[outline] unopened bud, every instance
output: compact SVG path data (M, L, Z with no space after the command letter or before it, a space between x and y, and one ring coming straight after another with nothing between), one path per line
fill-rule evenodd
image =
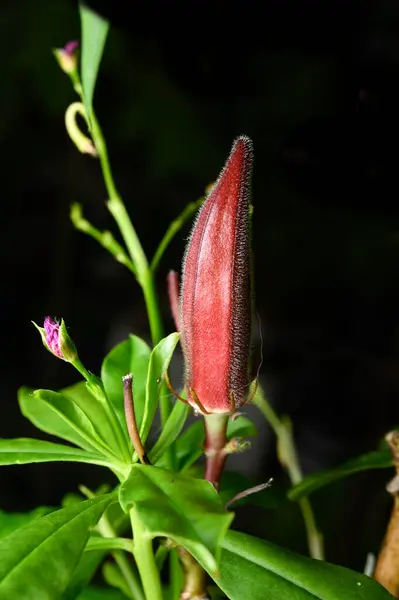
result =
M76 347L69 335L66 328L64 320L60 323L50 317L46 317L44 321L44 326L40 327L35 323L33 322L34 326L37 328L41 335L44 346L53 354L57 357L68 362L72 362L78 358Z
M77 58L77 50L79 46L79 41L71 41L66 44L63 48L59 48L53 49L53 53L60 67L66 74L70 75L77 70L78 63Z

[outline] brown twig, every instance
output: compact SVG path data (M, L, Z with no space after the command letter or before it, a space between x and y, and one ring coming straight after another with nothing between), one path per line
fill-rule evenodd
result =
M387 434L386 440L390 447L392 454L396 471L395 477L391 480L387 486L387 491L393 495L394 504L390 519L382 546L377 561L376 568L374 574L374 579L387 589L395 598L399 598L399 431L394 431Z
M133 374L128 374L122 377L123 385L124 403L125 417L129 435L139 459L142 464L150 464L141 441L135 417L133 393L132 389L133 379Z

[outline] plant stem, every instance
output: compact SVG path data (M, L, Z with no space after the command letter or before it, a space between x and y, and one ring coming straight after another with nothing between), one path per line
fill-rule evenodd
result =
M124 551L113 551L111 554L115 561L121 573L124 578L129 589L133 600L145 600L141 586L129 560ZM97 526L98 531L105 537L113 538L117 536L117 533L111 524L107 516L104 513ZM132 546L133 548L133 541Z
M205 437L205 473L204 478L212 483L217 491L219 488L221 475L227 458L226 447L227 441L226 432L229 415L225 414L211 414L204 415Z
M180 595L180 600L210 600L206 590L207 575L205 571L187 550L182 547L178 547L176 548L184 574L184 587Z
M277 438L277 450L279 461L286 470L290 479L292 485L299 483L303 477L294 440L291 422L286 418L280 418L259 390L255 395L252 401L262 413L272 428ZM323 537L317 527L315 516L310 502L308 498L303 498L298 501L304 522L307 538L308 547L310 556L315 559L324 560L324 550Z
M130 516L131 520L134 538L134 555L144 590L146 600L162 600L163 598L160 577L155 560L152 545L152 540L143 527L140 520L135 513L134 507L130 512Z
M121 197L116 188L110 165L106 143L101 129L93 110L89 119L91 135L100 159L101 167L109 199L107 205L118 226L133 264L138 282L141 286L146 306L153 346L159 343L164 336L160 310L155 287L154 276L137 234ZM161 425L164 426L170 414L172 407L169 395L161 392L160 399L160 407ZM173 469L174 459L173 447L169 447L166 453L167 465Z
M142 288L147 310L152 340L154 345L158 343L163 337L163 332L158 303L157 301L153 277L145 254L135 229L129 216L121 197L116 188L110 165L106 143L101 128L93 111L90 120L92 138L99 156L100 162L105 184L109 197L107 205L118 226L127 248L137 274L137 279Z

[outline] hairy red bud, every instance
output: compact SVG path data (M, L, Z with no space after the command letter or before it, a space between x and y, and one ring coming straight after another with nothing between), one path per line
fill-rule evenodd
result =
M248 393L249 381L248 367L250 346L251 306L249 208L249 197L252 166L252 142L247 136L241 136L235 142L224 168L199 212L187 247L183 265L182 288L180 303L182 344L186 365L186 384L188 392L188 401L205 413L232 413L245 402Z

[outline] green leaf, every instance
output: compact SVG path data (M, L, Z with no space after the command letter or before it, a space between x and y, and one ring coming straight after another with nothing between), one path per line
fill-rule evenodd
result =
M86 589L79 595L77 600L126 600L126 595L119 591L111 588L104 588L96 586L91 586Z
M87 452L76 448L41 440L26 438L19 438L15 439L0 439L0 465L4 466L9 465L62 461L67 462L81 462L103 466L123 472L123 465L109 461L101 455L91 452Z
M80 3L80 11L82 35L81 73L84 103L88 117L90 118L92 112L94 91L99 68L109 28L109 22L97 14L84 4Z
M146 386L146 396L143 417L139 430L142 443L144 444L148 436L158 403L159 395L164 383L164 376L168 368L175 348L179 340L179 333L175 332L166 337L157 344L151 353L148 368L148 372Z
M60 391L61 394L77 405L79 409L83 412L90 421L96 434L103 444L111 448L114 454L123 461L123 457L121 454L119 442L111 425L109 417L104 407L93 395L89 390L85 381L81 381Z
M203 446L205 437L203 421L204 420L200 419L187 428L175 442L175 453L176 457L177 471L184 471L189 468L192 464L196 462L203 452ZM257 435L257 430L251 420L244 416L240 416L234 420L229 418L227 429L227 437L229 440L234 437L251 437Z
M99 566L107 554L105 551L94 551L92 552L86 552L81 555L78 565L74 571L73 576L69 583L67 588L60 598L63 600L76 600L76 598L81 597L80 594L86 587L92 579Z
M393 463L391 452L388 450L375 451L350 460L338 467L314 473L307 476L298 484L289 491L288 495L291 500L297 500L312 493L316 490L335 481L339 480L352 474L362 471L372 469L378 469L392 467Z
M160 459L166 450L177 438L183 428L191 408L179 400L177 400L167 420L159 438L149 453L149 459L152 464L156 464Z
M106 440L101 439L100 435L98 434L91 421L85 413L75 401L72 396L65 396L57 392L49 390L44 390L40 389L33 392L33 396L48 405L52 411L58 415L70 428L75 430L78 434L85 442L85 448L89 450L94 450L109 457L111 453Z
M253 422L248 418L242 415L234 419L229 419L227 429L227 438L230 439L234 437L255 437L258 433L256 428Z
M124 408L122 377L130 373L133 373L133 387L134 403L136 422L139 428L143 420L146 392L146 387L148 368L151 351L147 344L140 338L131 334L128 339L113 348L104 360L102 367L101 376L106 394L109 401L114 408L118 419L125 434L126 439L131 447L130 438L127 431Z
M39 518L51 512L56 509L49 507L37 507L31 511L20 513L13 513L0 510L0 539L30 522Z
M215 580L230 600L242 600L247 597L253 600L294 600L371 600L392 600L392 596L371 578L339 566L301 556L255 537L229 530L222 542L222 553L220 563L220 577ZM206 565L202 563L205 569L209 571Z
M113 587L118 589L124 594L123 597L131 598L131 593L126 582L126 581L121 572L114 563L109 562L105 562L102 571L103 576L106 583Z
M33 394L35 390L25 387L21 387L18 391L18 400L21 412L27 418L38 428L46 433L59 437L85 449L91 451L92 447L86 440L49 405Z
M57 600L67 586L87 542L91 529L98 521L108 505L116 499L113 494L88 500L76 505L56 511L32 522L0 540L0 598L5 599L18 598L18 600Z
M18 390L18 400L22 414L26 417L37 427L43 431L73 443L90 452L94 450L99 453L110 456L111 452L108 448L107 439L102 440L86 414L80 407L79 403L83 403L84 397L72 394L68 389L66 395L48 390L38 390L34 391L29 388L23 387Z
M126 595L119 591L111 588L104 588L96 586L91 586L83 591L81 595L79 595L78 600L126 600Z
M67 589L62 596L62 600L75 600L85 587L89 584L98 568L108 553L107 551L100 550L96 551L85 552L81 557L78 565L74 572L73 577L69 584ZM107 517L117 534L120 530L124 530L129 522L128 516L122 510L119 503L117 502L107 508ZM76 495L72 498L70 494L63 498L64 506L72 503L81 502L83 496ZM93 532L88 542L97 534ZM95 494L100 494L99 488Z
M224 508L218 494L209 482L178 474L156 467L136 464L132 466L128 479L120 487L120 503L125 511L134 510L136 519L140 520L149 537L168 537L188 550L197 560L201 559L202 564L206 564L209 571L216 573L221 540L224 536L233 518L233 513L228 513Z
M176 441L174 446L177 466L177 471L181 472L187 470L202 455L203 451L204 437L205 439L203 419L196 421L186 429Z

